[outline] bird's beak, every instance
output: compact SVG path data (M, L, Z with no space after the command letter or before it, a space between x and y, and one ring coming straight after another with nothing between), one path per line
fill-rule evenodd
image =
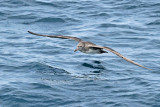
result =
M78 51L78 49L75 49L74 52Z

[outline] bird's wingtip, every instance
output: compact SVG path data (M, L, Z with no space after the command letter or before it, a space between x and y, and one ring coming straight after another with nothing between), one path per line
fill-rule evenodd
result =
M28 33L36 35L34 34L36 33L29 31L27 31Z

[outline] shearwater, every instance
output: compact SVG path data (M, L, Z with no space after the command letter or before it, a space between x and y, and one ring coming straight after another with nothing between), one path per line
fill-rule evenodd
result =
M78 42L78 44L75 50L74 51L74 52L79 51L84 52L82 53L93 54L99 54L108 53L107 51L110 51L111 52L122 58L127 61L131 63L146 69L150 70L152 70L148 68L143 66L144 65L141 65L135 62L134 61L127 58L122 55L118 52L113 49L110 48L105 46L106 47L96 45L96 44L90 42L84 41L82 39L75 37L68 36L56 35L47 35L39 34L29 31L28 31L29 33L34 35L48 37L52 38L56 38L69 39L74 40ZM103 50L108 50L106 51Z

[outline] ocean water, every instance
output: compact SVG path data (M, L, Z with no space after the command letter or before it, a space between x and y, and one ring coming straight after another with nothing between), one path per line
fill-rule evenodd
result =
M160 107L160 0L77 0L0 0L0 107L137 107ZM38 33L47 34L66 35L78 37L84 40L93 42L98 45L107 46L116 50L125 56L153 70L150 71L129 63L113 54L109 53L98 55L90 55L78 52L73 52L77 44L76 42L71 40L41 37L29 34L28 30Z

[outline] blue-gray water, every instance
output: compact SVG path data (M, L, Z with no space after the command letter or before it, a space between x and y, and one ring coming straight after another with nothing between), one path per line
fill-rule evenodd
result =
M160 107L160 0L73 0L1 0L0 3L0 107L82 107ZM71 40L57 39L34 36L28 33L28 30L39 33L75 36L85 40L93 42L99 45L111 47L127 57L153 70L150 71L129 63L111 53L100 55L89 55L78 52L73 52L76 47L76 42Z

